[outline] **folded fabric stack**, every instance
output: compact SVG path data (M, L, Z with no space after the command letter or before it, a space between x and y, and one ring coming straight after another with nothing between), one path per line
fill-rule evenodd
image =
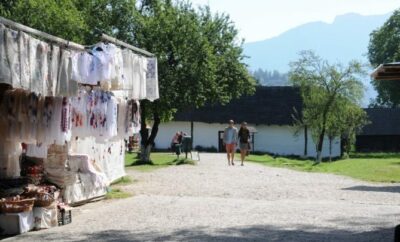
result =
M106 189L109 184L109 182L105 174L93 165L88 155L83 155L75 154L69 156L68 161L69 166L71 170L77 174L77 179L74 184L67 186L64 191L64 199L68 204L72 204L77 203L88 200L105 195L106 193Z
M67 165L68 155L68 148L65 144L64 146L51 145L48 151L48 156L44 163L45 171L45 176L48 181L56 185L61 188L65 188L66 186L74 184L76 177L76 173L70 170Z
M5 142L0 145L0 179L13 178L18 178L20 175L20 163L19 161L22 150L21 145L17 143L13 142Z

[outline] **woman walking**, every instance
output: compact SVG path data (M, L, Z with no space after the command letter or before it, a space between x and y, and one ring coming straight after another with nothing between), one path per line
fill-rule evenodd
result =
M248 128L247 129L247 124L246 122L242 122L240 129L238 133L239 142L240 142L241 161L241 166L243 166L245 157L247 154L249 147L250 136L250 132Z
M231 164L234 165L234 155L236 150L236 146L238 137L238 133L237 129L234 125L234 121L232 120L229 121L229 125L226 129L225 127L223 141L225 145L226 151L227 153L228 163L229 167Z

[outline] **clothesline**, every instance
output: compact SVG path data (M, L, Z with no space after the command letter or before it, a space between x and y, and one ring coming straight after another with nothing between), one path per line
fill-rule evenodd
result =
M13 21L0 16L0 23L10 27L11 28L31 34L35 35L39 37L44 38L52 42L54 42L62 46L73 49L78 50L84 51L86 49L83 45L70 41L51 35L41 31ZM131 50L139 54L149 57L153 57L156 56L152 53L137 47L131 45L103 33L101 36L102 40L118 45Z
M113 37L109 36L105 34L102 34L101 39L104 41L116 44L117 45L127 48L133 51L144 55L149 57L153 57L155 56L154 54L142 49L136 47L119 40Z

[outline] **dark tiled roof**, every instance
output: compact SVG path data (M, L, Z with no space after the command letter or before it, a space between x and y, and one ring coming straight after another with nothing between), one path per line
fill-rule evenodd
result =
M363 128L361 135L400 135L400 108L369 108L365 110L368 115L369 120L371 123Z
M302 101L299 89L297 88L285 86L286 87L257 87L255 94L251 96L244 96L239 99L234 100L224 106L220 105L208 106L192 111L180 112L175 115L175 121L190 121L210 123L226 123L231 119L238 123L244 121L253 124L278 125L291 125L293 122L292 116L294 108L301 113Z

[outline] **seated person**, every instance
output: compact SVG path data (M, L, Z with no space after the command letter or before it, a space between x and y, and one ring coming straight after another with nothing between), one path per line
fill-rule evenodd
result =
M177 132L173 137L171 143L171 149L174 150L177 155L180 155L181 151L181 147L182 139L182 132Z

